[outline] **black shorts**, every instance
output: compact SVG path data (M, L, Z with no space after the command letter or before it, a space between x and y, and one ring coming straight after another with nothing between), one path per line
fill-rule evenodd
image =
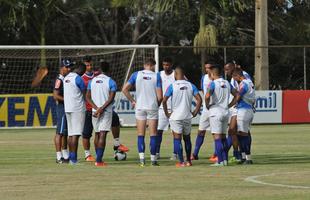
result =
M120 126L120 123L118 114L114 111L113 110L112 117L112 127L115 127Z
M92 111L86 111L85 118L85 122L83 131L82 136L84 138L88 139L92 137L93 128L92 121Z
M63 104L58 104L56 107L57 124L56 126L57 126L56 130L56 134L58 134L66 136L68 135L67 128L67 122Z

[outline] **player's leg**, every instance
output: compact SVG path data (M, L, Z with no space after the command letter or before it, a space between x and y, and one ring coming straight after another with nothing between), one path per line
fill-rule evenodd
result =
M68 132L67 121L65 113L63 113L64 120L63 123L63 127L61 132L62 134L62 149L63 161L66 163L70 162L69 161L69 152L67 148L68 146Z
M187 162L186 165L188 166L192 166L191 157L192 150L192 146L190 134L191 134L191 119L185 119L187 120L183 120L183 138L185 145L186 158Z
M106 139L107 131L101 131L98 133L95 134L98 135L98 140L96 152L96 161L95 165L98 166L106 166L106 165L103 161L103 157L105 149L106 143Z
M56 152L56 163L60 164L63 163L61 147L62 145L62 137L56 130L56 133L54 137L54 141Z
M86 111L85 114L85 124L84 124L82 137L83 139L82 141L84 149L85 156L85 160L87 161L91 161L91 162L95 161L95 158L91 155L90 148L90 139L92 136L93 127L92 124L92 111Z
M230 121L228 131L227 144L228 152L230 149L232 145L233 149L233 156L230 160L229 162L232 163L236 163L240 162L240 158L239 145L237 134L237 115L232 115Z
M240 142L240 146L242 154L242 158L245 162L245 164L252 164L251 151L250 147L251 145L251 139L249 135L250 127L251 124L253 119L253 111L249 109L240 109L238 112L237 120L238 132L238 137Z
M162 140L163 132L168 130L169 124L169 120L166 116L163 110L164 109L159 109L158 114L158 119L157 136L156 153L157 159L161 158L160 157L160 151Z
M192 160L197 160L199 159L198 155L201 147L204 141L205 135L207 128L209 128L209 117L207 111L203 111L200 117L198 131L195 143L195 146L194 151L192 156Z
M54 137L54 143L56 151L56 163L60 163L59 164L63 163L63 157L61 149L62 145L62 135L61 135L63 131L64 127L64 115L65 115L64 111L64 107L61 105L57 105L56 108L57 120L56 129L56 133Z
M182 139L182 134L183 130L182 121L180 120L170 120L170 124L173 136L174 150L177 154L177 156L179 160L180 161L176 163L176 167L184 167L186 166L184 162L183 152Z
M127 152L130 150L125 145L121 144L120 139L120 122L118 114L114 111L112 113L112 133L114 140L114 147L113 145L114 150L118 150L123 152Z
M158 118L158 111L156 110L154 111L147 111L147 116L149 132L150 132L150 150L151 162L152 166L158 166L156 154L157 142L157 136Z
M147 120L147 116L146 111L140 110L136 110L135 112L137 131L137 146L139 155L140 165L141 167L145 166L145 133Z

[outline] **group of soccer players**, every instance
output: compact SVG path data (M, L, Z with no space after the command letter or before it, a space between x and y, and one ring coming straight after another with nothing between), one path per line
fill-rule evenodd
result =
M108 76L109 68L109 63L102 61L99 66L93 66L91 58L87 55L81 63L75 63L68 59L62 60L60 71L55 83L53 94L56 103L57 125L56 134L54 139L56 151L56 163L64 163L77 164L77 153L79 137L82 136L83 140L83 145L85 152L85 161L94 162L96 166L103 166L107 165L103 161L103 157L106 141L106 135L111 129L114 139L114 151L127 152L128 148L120 143L119 134L120 136L120 126L118 114L111 109L117 88L115 81ZM91 155L90 148L90 140L93 130L95 131L94 145L96 152L96 159ZM67 143L69 147L69 152L67 149Z
M192 166L192 161L199 159L198 154L203 143L206 131L210 131L214 140L214 154L210 160L214 162L213 166L225 166L229 163L237 163L252 164L251 155L251 139L250 128L254 114L255 93L254 86L249 75L236 63L232 62L222 66L210 61L205 63L205 72L201 80L202 97L195 85L188 81L183 67L177 65L173 70L173 63L171 58L164 58L162 64L163 70L158 73L154 72L156 63L153 59L148 59L144 64L144 69L133 73L122 89L123 94L128 98L135 110L135 114L137 130L137 147L139 155L139 163L142 167L146 165L145 154L145 133L148 126L150 137L150 157L152 166L158 166L163 132L168 130L170 125L173 138L173 160L180 160L176 163L176 167L183 167ZM112 128L115 150L128 151L128 148L120 144L119 139L119 120L112 108L117 87L115 81L107 75L109 63L101 62L101 66L92 70L91 57L86 57L83 64L74 65L68 60L63 60L59 76L56 81L54 91L54 97L57 102L57 113L58 119L55 143L57 159L58 163L69 161L72 165L77 163L77 151L79 135L83 135L83 143L86 161L95 161L95 166L107 166L103 161L106 139L106 135ZM203 104L195 146L192 154L191 131L191 119L199 113L202 104ZM96 160L90 155L90 138L94 127L95 133L94 143L96 152ZM67 117L69 153L66 149L65 122ZM228 152L233 145L233 157L228 161ZM129 93L133 88L136 92L135 98ZM192 109L193 98L196 102L194 111ZM184 140L185 158L183 152L182 138ZM86 89L86 110L84 96ZM113 127L118 127L116 132Z

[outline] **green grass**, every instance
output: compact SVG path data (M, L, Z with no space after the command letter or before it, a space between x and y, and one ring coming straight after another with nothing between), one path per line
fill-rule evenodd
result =
M143 168L138 167L137 162L136 138L135 129L125 128L121 130L121 141L131 148L127 161L120 162L114 161L112 147L112 136L109 134L106 154L106 161L110 165L106 168L96 168L92 163L87 163L80 159L81 166L56 165L53 141L54 129L0 130L0 200L23 199L39 200L44 199L76 200L81 199L203 199L282 199L310 199L310 189L296 189L259 184L243 181L250 176L262 175L276 173L271 176L259 177L258 180L268 183L310 187L310 125L265 125L263 126L254 126L252 131L253 139L253 159L255 164L251 166L231 166L220 168L211 168L207 159L212 152L213 146L210 135L207 136L206 141L200 153L200 160L195 162L193 167L177 169L174 162L168 160L172 150L172 142L170 133L166 133L163 140L161 166L157 167L147 166ZM193 127L192 141L194 145L197 127ZM80 144L79 158L83 158L83 152Z

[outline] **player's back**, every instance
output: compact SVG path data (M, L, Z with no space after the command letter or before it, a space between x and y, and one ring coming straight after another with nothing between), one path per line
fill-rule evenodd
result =
M88 86L88 90L91 90L91 97L96 106L102 106L109 98L110 91L116 92L116 88L117 89L115 81L108 76L104 75L105 74L101 74L95 77L91 80L90 81ZM110 104L105 110L105 111L110 112L112 112L112 104ZM94 108L93 111L95 111Z
M211 82L210 83L210 89L212 92L210 104L211 105L211 109L215 108L224 109L228 109L229 100L231 91L231 87L230 83L222 78L219 78Z
M135 83L136 91L136 109L149 110L158 110L158 104L157 97L156 88L161 88L161 79L159 74L149 70L144 70L136 72L135 72L131 78L136 80L134 81L129 80L129 82L134 83Z
M172 114L170 118L174 120L179 120L188 119L192 118L191 108L193 99L193 96L199 92L197 88L191 83L189 81L183 80L178 80L171 84L167 90L167 95L171 96L171 98Z
M252 81L248 79L243 79L245 80L242 80L239 86L240 87L239 92L241 96L241 100L238 102L237 107L238 109L243 108L248 109L252 109L255 102L255 89L254 85Z
M84 83L82 79L78 74L74 72L70 72L64 79L64 99L65 111L68 112L80 112L85 111L85 104L82 90L86 89Z

